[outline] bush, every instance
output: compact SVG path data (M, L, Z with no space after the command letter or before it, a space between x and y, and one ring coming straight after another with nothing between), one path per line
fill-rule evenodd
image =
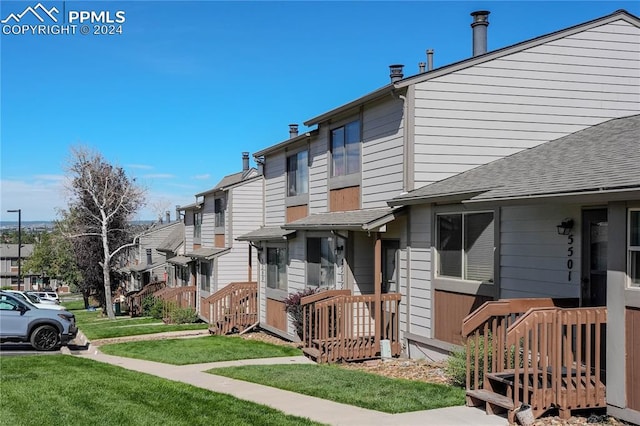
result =
M191 308L175 308L170 311L169 317L170 323L177 324L182 324L193 323L197 322L198 318L197 314L195 310Z
M475 373L475 340L470 337L462 349L452 352L448 360L445 369L445 374L453 385L462 387L466 387L467 350L470 350L470 369L472 381ZM481 336L478 346L478 353L479 357L478 364L479 369L478 376L479 383L483 382L484 374L484 340ZM492 361L492 336L489 334L488 341L489 349L487 360L489 373L491 371Z
M142 314L145 316L149 316L156 319L163 319L163 302L161 299L157 298L151 295L145 297L142 301Z
M302 339L304 332L304 313L301 303L301 298L314 294L318 292L318 288L307 288L296 293L290 293L288 297L284 300L285 310L291 319L298 335Z

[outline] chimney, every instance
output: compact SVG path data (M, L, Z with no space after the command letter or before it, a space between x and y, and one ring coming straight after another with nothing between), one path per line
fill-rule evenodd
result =
M473 57L487 53L487 28L489 24L488 19L489 11L476 11L471 13L474 22L471 24L473 36Z
M171 221L170 216L170 212L168 209L165 213L166 221L168 223L172 222Z
M426 63L424 62L419 62L419 73L424 73L426 68Z
M434 51L433 49L429 49L426 51L427 57L427 71L429 71L433 70L433 57Z
M176 221L179 221L180 219L180 205L176 205L175 208L176 217Z
M151 265L153 263L152 260L152 249L148 248L146 250L146 255L147 265Z
M289 132L290 138L293 138L298 136L298 124L289 124Z
M243 152L242 155L242 157L243 171L248 171L249 169L249 152Z
M390 72L391 83L393 83L402 79L404 75L403 74L403 69L404 65L398 64L394 64L396 65L391 65L389 66Z
M262 176L263 174L264 176L264 157L258 157L260 158L256 158L256 159L258 174Z

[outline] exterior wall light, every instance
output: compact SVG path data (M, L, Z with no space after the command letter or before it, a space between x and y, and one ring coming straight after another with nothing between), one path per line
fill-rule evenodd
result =
M557 231L558 235L569 235L574 225L574 220L570 218L566 218L562 220L562 222L558 225L557 226Z

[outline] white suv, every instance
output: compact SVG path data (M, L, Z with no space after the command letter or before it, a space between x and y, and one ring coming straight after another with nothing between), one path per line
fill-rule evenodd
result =
M34 294L38 297L44 301L53 301L53 302L58 304L60 303L59 298L57 293L48 291L31 291L27 293Z

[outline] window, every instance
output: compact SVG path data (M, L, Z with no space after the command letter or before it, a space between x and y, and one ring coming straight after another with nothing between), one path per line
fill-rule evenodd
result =
M301 151L296 154L287 157L287 196L294 196L308 193L308 152L306 151Z
M335 240L331 237L326 238L307 238L307 285L310 286L334 288L335 284Z
M211 279L210 272L210 262L200 262L200 289L204 291L210 291L210 277Z
M628 272L632 286L640 287L640 210L631 210L629 213L629 236L628 240L629 262Z
M332 130L331 137L331 145L332 165L331 176L341 176L356 173L360 171L360 121L355 121L343 126Z
M439 263L438 274L442 276L485 282L493 282L494 251L494 232L493 213L488 212L480 213L446 214L437 216L437 229L438 237L437 246Z
M216 198L214 201L215 226L216 227L224 227L225 223L225 219L224 214L225 216L224 200L221 198Z
M201 236L202 212L195 212L194 215L194 230L193 237L199 239Z
M269 288L287 291L286 265L287 261L287 250L284 248L267 248L267 287Z

